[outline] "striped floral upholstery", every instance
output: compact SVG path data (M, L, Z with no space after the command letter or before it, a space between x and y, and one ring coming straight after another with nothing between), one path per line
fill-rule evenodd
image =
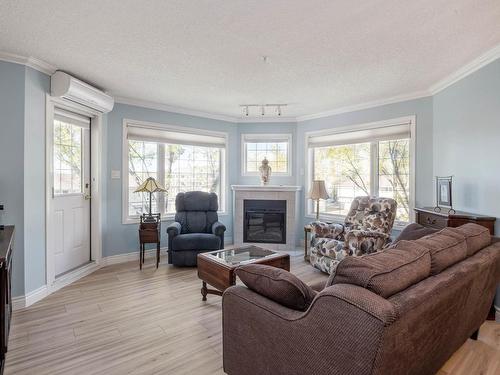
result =
M310 258L310 263L323 272L331 274L341 260L347 256L359 256L381 250L390 240L390 233L392 229L396 213L397 204L395 200L390 198L379 198L367 197L356 197L353 201L343 224L334 223L330 224L317 221L312 223L312 232Z

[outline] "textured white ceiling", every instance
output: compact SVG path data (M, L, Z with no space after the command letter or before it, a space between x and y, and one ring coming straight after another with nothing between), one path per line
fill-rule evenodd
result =
M283 116L300 116L426 90L433 84L500 43L500 0L494 0L334 0L148 0L84 0L0 0L0 50L41 59L107 90L117 96L134 98L203 111L236 116L241 115L240 103L289 103ZM267 64L262 61L262 55L269 56Z

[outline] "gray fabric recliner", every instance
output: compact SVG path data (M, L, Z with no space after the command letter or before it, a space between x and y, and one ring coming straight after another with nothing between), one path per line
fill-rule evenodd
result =
M217 250L224 248L224 234L226 227L218 221L218 196L214 193L209 193L198 191L191 191L193 192L179 193L176 197L176 209L175 222L171 223L167 228L168 240L168 263L177 266L196 266L198 253Z

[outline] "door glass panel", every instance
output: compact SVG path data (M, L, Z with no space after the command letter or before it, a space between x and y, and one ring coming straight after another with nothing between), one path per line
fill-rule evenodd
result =
M83 192L82 182L83 178L82 153L82 147L83 131L82 127L55 119L54 124L54 195L71 194L77 194Z

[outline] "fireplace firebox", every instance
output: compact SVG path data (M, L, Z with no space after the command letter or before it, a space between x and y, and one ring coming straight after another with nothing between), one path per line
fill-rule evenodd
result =
M243 242L260 243L267 243L286 244L286 200L244 200L244 226L243 230L244 234Z

